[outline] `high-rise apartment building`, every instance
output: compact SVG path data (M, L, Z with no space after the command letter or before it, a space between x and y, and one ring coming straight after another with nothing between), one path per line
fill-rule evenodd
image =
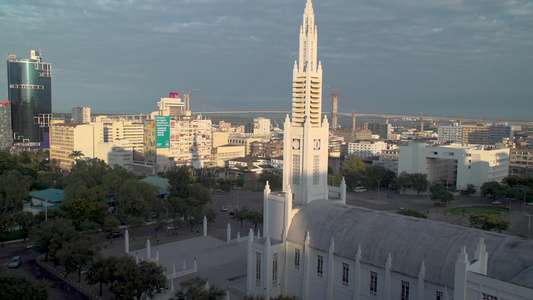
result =
M0 102L0 149L6 149L12 146L13 138L12 140L11 119L11 105L9 101Z
M179 96L179 94L175 92L170 92L168 98L161 98L160 102L158 102L158 115L163 116L169 116L172 118L176 118L191 117L191 111L186 109L185 104Z
M389 139L389 136L392 131L392 129L391 124L385 123L372 122L364 123L364 127L372 132L372 134L376 134L379 135L380 139L386 140Z
M508 125L502 125L496 124L491 126L490 125L489 131L490 129L490 143L492 144L501 143L503 140L508 139L512 142L514 139L514 131L512 126Z
M102 142L102 123L89 123L85 124L65 123L51 124L50 137L50 158L56 160L60 168L64 170L69 170L75 162L75 158L70 155L75 151L80 151L83 157L92 158L96 157L97 147L98 143Z
M512 126L494 124L489 126L483 125L484 126L476 125L459 125L456 123L446 126L438 126L438 139L439 143L481 144L482 145L494 144L500 142L505 139L513 140L514 136Z
M143 123L139 122L125 121L116 121L114 122L107 122L103 123L103 142L114 142L120 140L128 140L130 144L129 145L137 152L144 152L144 127Z
M39 143L48 141L49 126L52 112L52 68L50 63L43 62L41 54L32 49L30 59L23 59L17 58L15 54L9 54L6 56L7 72L7 81L8 99L11 103L11 110L12 126L15 142L22 142ZM48 145L41 145L41 147L48 147Z
M91 114L90 107L78 107L80 106L72 108L71 117L72 123L78 123L80 124L87 123L91 122Z

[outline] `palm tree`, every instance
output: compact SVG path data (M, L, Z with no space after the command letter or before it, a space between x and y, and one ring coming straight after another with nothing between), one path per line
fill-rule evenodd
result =
M85 155L80 151L78 150L76 150L72 151L69 155L69 158L73 158L75 160L79 159L81 157Z

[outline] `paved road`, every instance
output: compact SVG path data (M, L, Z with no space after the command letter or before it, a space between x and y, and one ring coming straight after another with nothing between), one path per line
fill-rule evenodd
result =
M15 243L4 244L4 246L0 252L0 276L10 275L19 276L36 279L36 280L45 282L49 287L49 299L72 299L76 300L80 299L89 299L74 289L66 290L66 286L64 282L40 266L36 263L37 255L32 249L26 249L28 242L19 242ZM8 264L12 257L17 255L21 255L23 261L20 267L16 268L8 268Z

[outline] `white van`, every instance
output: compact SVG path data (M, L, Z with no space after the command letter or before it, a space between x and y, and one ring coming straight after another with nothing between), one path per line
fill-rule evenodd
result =
M356 187L354 190L354 192L366 192L366 188L363 186L361 187Z

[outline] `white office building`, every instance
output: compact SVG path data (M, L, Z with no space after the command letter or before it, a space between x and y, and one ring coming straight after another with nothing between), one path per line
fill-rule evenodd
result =
M352 142L346 144L347 150L347 155L354 155L358 157L363 158L377 157L381 155L382 150L386 150L388 146L386 142L380 141L371 142L369 141L361 141L359 142Z
M495 181L499 182L508 175L509 165L509 149L497 149L491 146L477 145L467 145L455 144L429 147L423 143L409 143L408 145L400 146L400 153L398 165L398 174L403 172L412 173L422 173L427 174L429 182L436 182L442 180L451 185L455 185L458 190L465 190L468 184L472 184L479 190L482 184L489 181Z
M71 119L72 123L78 123L80 124L87 123L91 122L91 112L90 107L73 107L71 113Z

